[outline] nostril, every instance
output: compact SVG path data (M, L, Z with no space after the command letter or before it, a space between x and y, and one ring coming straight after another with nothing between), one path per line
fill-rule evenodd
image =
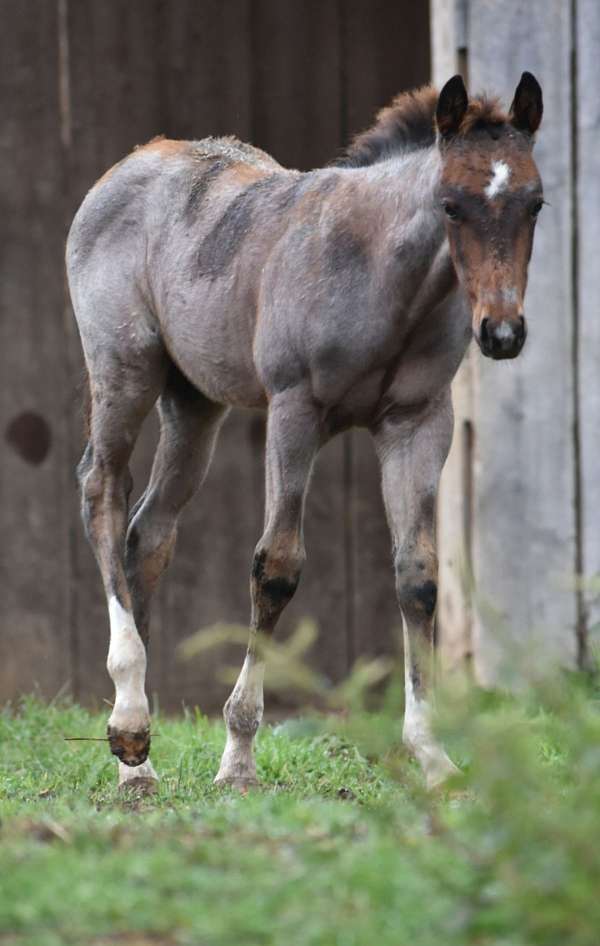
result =
M524 341L526 334L526 329L525 320L523 316L519 316L518 321L516 332L517 337L519 341Z
M480 340L483 345L487 346L490 340L489 327L489 319L486 317L481 320L480 326Z

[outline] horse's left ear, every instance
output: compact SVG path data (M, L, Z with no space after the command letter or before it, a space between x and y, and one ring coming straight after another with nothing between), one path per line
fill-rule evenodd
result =
M542 119L543 110L542 89L534 76L528 72L524 72L516 90L510 112L510 120L514 127L524 132L532 135L537 131Z
M436 108L436 121L437 127L443 139L449 139L458 132L460 125L468 107L468 97L461 75L456 75L445 83L440 93Z

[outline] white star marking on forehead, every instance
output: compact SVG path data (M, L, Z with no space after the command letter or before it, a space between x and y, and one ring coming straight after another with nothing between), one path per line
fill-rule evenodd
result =
M484 190L486 197L491 200L507 188L509 179L511 174L511 168L504 161L493 161L491 166L492 176L488 184Z

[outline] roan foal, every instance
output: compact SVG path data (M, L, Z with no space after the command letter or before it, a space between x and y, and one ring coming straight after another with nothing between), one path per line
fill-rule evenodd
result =
M244 666L224 711L228 736L216 782L245 786L257 780L252 744L263 712L263 665L257 638L272 634L282 610L294 594L305 557L302 518L307 481L318 449L336 434L356 424L370 429L382 467L383 492L392 536L397 593L404 624L406 675L405 741L421 763L429 785L439 783L455 768L432 734L429 721L430 649L436 600L437 564L434 530L436 491L453 432L450 384L473 333L484 355L497 359L516 357L525 342L523 302L536 217L543 203L541 182L532 157L533 137L542 118L542 93L534 77L524 72L507 115L494 100L468 97L460 76L449 80L439 96L430 88L399 96L334 166L305 173L285 169L262 151L231 138L199 141L152 140L111 169L88 193L72 224L67 247L68 278L90 381L89 440L79 467L84 523L102 574L110 619L108 669L117 693L107 732L111 749L118 758L120 782L151 788L157 777L148 758L150 739L145 680L150 598L173 553L179 513L205 477L220 426L230 406L267 409L265 526L252 564L250 641ZM131 484L128 462L143 420L158 399L161 435L149 483L139 503L128 513Z

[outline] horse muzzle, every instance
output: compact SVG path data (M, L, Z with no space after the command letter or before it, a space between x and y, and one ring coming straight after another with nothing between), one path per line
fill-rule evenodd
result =
M481 350L484 355L495 360L510 359L515 358L521 351L525 342L527 331L524 316L519 316L513 319L494 320L487 317L483 318L480 324L479 331L475 336Z

